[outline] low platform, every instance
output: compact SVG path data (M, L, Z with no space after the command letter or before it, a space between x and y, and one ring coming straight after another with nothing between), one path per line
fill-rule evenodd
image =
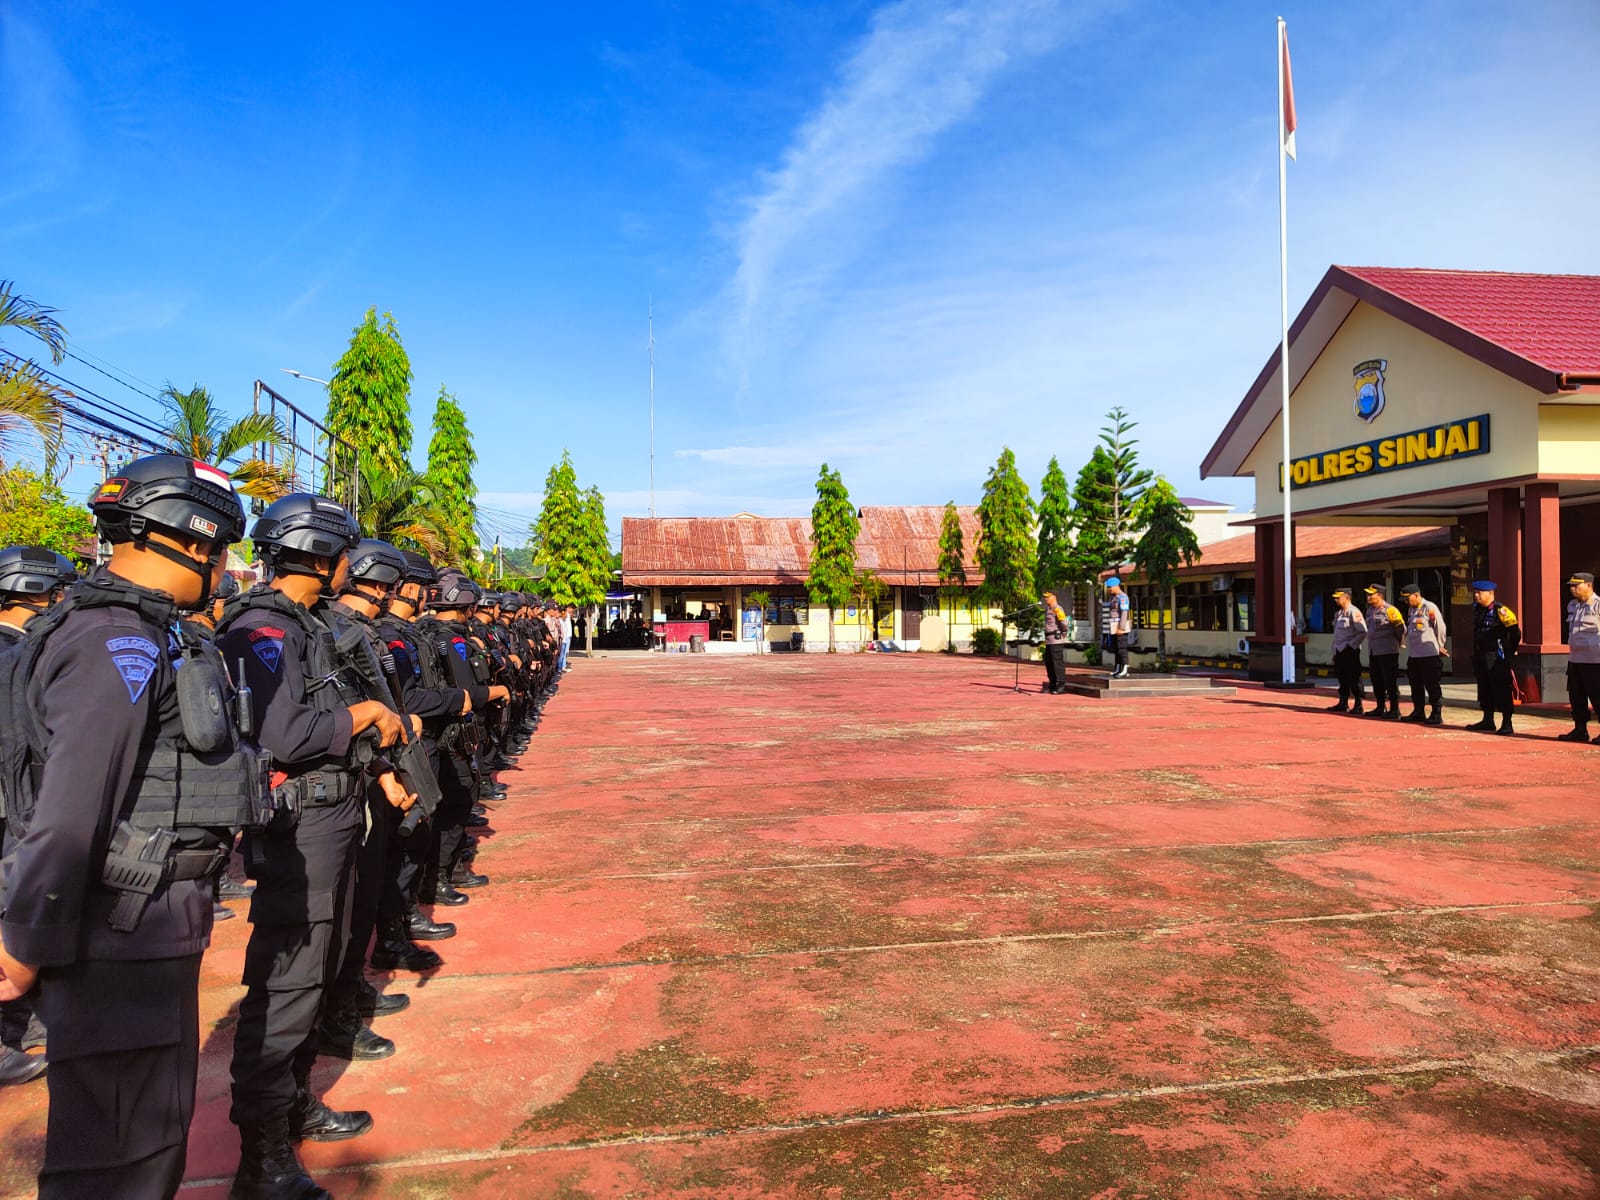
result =
M1217 696L1233 696L1236 690L1233 686L1217 685L1210 676L1186 675L1157 672L1134 673L1125 677L1113 679L1104 671L1068 671L1063 685L1068 693L1082 696L1119 699L1200 695Z

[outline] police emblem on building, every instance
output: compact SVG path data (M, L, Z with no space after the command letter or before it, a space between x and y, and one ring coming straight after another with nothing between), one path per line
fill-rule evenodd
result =
M1370 425L1383 412L1385 405L1385 385L1384 374L1388 360L1376 359L1360 363L1353 369L1355 394L1354 404L1355 414Z

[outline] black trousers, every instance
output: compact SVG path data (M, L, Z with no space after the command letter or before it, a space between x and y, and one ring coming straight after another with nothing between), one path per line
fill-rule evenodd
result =
M358 991L378 917L387 875L387 859L391 842L399 840L397 832L399 814L374 783L369 787L366 802L367 825L364 839L359 839L355 859L349 928L334 990L334 999L353 997Z
M1407 668L1413 709L1419 711L1427 704L1438 710L1442 705L1442 656L1418 657L1414 656L1409 659Z
M1382 654L1371 654L1369 666L1375 703L1381 708L1386 705L1392 711L1397 711L1400 703L1398 652Z
M1064 681L1064 663L1065 645L1061 643L1047 643L1044 648L1044 659L1049 687L1053 690L1061 685Z
M1129 640L1131 635L1125 634L1107 634L1111 641L1115 668L1120 669L1128 665L1129 657Z
M1587 729L1591 708L1596 717L1600 719L1600 663L1568 663L1567 678L1569 702L1575 727L1581 729Z
M439 775L442 798L433 822L435 828L430 857L423 874L422 890L427 891L436 876L448 877L460 860L465 850L465 822L476 799L470 768L464 761L447 754L441 763Z
M1484 715L1488 717L1497 712L1509 719L1513 714L1514 706L1512 680L1509 664L1497 657L1489 658L1474 657L1474 670L1477 686L1477 702Z
M195 1097L199 1051L198 990L201 954L173 958L127 961L88 961L41 971L37 1007L50 1030L49 1107L44 1159L38 1193L42 1200L139 1200L174 1197L182 1180Z
M231 1119L238 1125L258 1124L287 1116L297 1088L305 1085L316 1056L316 1032L329 985L337 975L349 933L358 842L363 822L358 800L350 799L334 806L305 809L295 830L247 831L243 849L247 873L258 882L251 904L252 931L246 950L243 978L247 991L241 1005L234 1040Z
M1333 663L1339 684L1339 702L1352 700L1359 705L1364 701L1364 691L1361 681L1362 668L1359 647L1347 647L1335 652Z

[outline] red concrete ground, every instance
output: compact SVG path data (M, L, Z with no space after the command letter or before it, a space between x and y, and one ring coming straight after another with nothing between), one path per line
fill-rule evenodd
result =
M708 656L578 660L495 820L478 863L496 882L451 916L462 925L435 977L395 979L415 1003L379 1025L401 1052L377 1064L318 1066L331 1103L374 1110L378 1128L358 1141L305 1147L305 1158L338 1197L1182 1197L1588 1197L1600 1194L1600 859L1595 846L1600 750L1549 741L1565 723L1518 719L1531 736L1508 739L1326 715L1327 698L1244 691L1232 699L1100 701L1012 693L1010 665L940 656L774 656L757 660ZM204 976L205 1051L186 1196L222 1197L238 1151L226 1114L227 1061L246 923L220 925ZM32 1085L0 1094L0 1192L27 1195L43 1132L44 1089Z

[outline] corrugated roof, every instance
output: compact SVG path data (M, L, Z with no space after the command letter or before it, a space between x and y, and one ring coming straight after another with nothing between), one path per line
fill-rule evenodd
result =
M809 518L743 516L688 518L624 518L622 524L622 571L628 586L710 587L735 585L803 585L809 570L811 524ZM943 517L943 506L867 507L860 510L862 528L856 544L858 568L872 570L885 584L935 585L938 575L938 539ZM982 583L974 559L979 526L975 507L957 507L962 523L968 584Z
M1450 528L1441 526L1297 526L1294 531L1296 568L1300 570L1321 560L1359 556L1370 558L1387 558L1449 548ZM1248 533L1205 545L1201 556L1192 567L1181 568L1179 574L1188 576L1254 568L1255 559L1255 534Z

